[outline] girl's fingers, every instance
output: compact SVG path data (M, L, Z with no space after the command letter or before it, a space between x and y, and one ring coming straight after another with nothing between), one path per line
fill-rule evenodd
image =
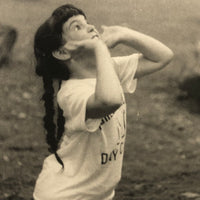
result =
M70 51L76 50L76 46L71 44L67 44L66 43L65 48Z

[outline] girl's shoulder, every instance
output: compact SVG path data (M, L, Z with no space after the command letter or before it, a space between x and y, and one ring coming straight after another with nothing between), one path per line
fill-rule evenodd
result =
M96 81L96 79L94 78L88 78L86 79L71 79L64 81L63 80L61 86L60 90L75 89L79 87L91 87L95 85Z
M96 80L96 79L89 78L87 79L70 79L66 81L62 81L61 87L58 92L57 95L57 99L62 99L64 97L77 94L81 91L95 90Z

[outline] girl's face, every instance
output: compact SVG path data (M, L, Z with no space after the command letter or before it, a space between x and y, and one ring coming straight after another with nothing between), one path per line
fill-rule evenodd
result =
M95 37L99 37L99 33L98 32L93 25L87 23L87 22L84 16L82 15L77 15L68 19L63 25L63 32L62 36L65 41L71 41L73 40L78 41L88 39L92 39Z

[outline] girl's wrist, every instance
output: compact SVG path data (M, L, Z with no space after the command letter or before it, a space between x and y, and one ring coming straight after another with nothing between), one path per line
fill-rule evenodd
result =
M95 45L94 50L94 51L98 51L98 50L106 47L107 48L106 44L100 39L99 38Z

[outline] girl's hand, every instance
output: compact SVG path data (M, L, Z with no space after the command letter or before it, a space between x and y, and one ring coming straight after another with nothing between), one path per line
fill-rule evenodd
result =
M122 39L124 34L125 34L127 28L119 26L102 26L103 32L102 36L101 34L101 39L105 42L108 47L108 48L112 48L114 47L121 42L121 38Z
M96 37L92 39L88 39L77 41L70 41L65 44L65 48L69 51L71 52L81 49L87 49L92 50L96 48L101 41L99 38Z

